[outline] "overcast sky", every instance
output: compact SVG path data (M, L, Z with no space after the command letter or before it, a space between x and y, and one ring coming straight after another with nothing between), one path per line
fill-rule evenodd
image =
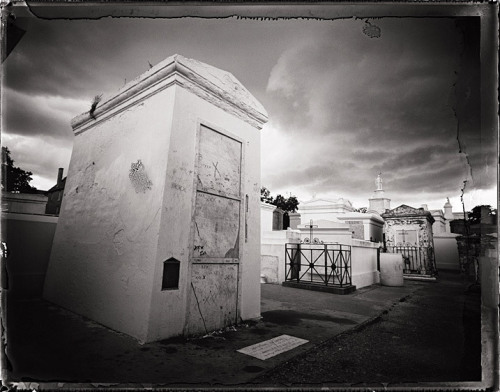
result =
M387 196L391 199L391 208L405 203L418 208L426 202L431 210L441 208L449 196L455 211L461 211L460 196L464 180L469 180L465 200L467 210L478 204L496 204L495 135L479 134L479 65L477 32L470 23L457 24L455 19L405 18L385 18L369 21L380 28L381 36L373 39L363 33L365 21L352 19L327 21L309 20L264 21L228 19L103 19L97 20L17 20L27 32L5 62L2 144L10 149L16 165L33 172L33 186L45 190L55 184L58 167L68 169L74 137L70 124L72 118L89 110L94 95L112 93L165 58L176 53L231 72L263 105L269 113L269 123L262 129L262 184L274 194L295 195L302 201L315 197L350 199L356 208L366 206L375 188L375 178L381 171ZM458 122L463 153L459 153L457 130Z

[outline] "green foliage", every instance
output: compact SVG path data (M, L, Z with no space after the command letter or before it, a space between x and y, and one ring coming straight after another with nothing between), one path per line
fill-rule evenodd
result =
M270 195L270 191L265 187L261 187L261 201L274 205L282 210L286 212L296 212L299 204L299 202L295 196L291 196L286 198L279 194L274 198Z
M34 193L38 190L28 184L32 181L32 172L22 170L21 168L14 166L14 161L10 155L10 150L6 147L2 147L2 189L7 192L26 193Z

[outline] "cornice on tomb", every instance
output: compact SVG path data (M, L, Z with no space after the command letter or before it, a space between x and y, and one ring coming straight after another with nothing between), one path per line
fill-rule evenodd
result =
M179 55L172 55L149 70L125 85L116 93L104 98L93 112L87 112L75 117L71 122L75 134L81 133L97 123L121 112L151 96L175 84L182 87L227 112L236 116L254 127L261 129L268 119L268 115L266 111L256 98L230 73L195 60L185 58Z

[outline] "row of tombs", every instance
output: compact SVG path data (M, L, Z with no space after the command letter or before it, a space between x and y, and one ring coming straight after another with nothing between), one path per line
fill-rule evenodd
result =
M26 232L33 230L33 244L45 235L52 239L48 224L53 226L53 242L41 252L22 245L22 240L13 236L6 238L12 252L6 268L17 268L31 258L38 260L44 251L47 255L47 265L44 269L43 298L113 329L130 335L144 343L175 336L202 334L260 316L260 281L281 283L286 280L285 246L291 245L290 254L297 254L297 248L316 245L327 249L324 257L342 261L334 279L349 279L350 286L362 287L379 282L378 255L383 239L383 227L395 227L403 221L425 248L434 248L432 232L433 217L428 211L404 206L390 211L379 180L372 206L385 212L354 213L352 207L324 206L321 199L303 203L300 216L289 230L272 231L273 207L260 202L260 130L267 120L266 110L232 74L197 61L174 54L102 101L96 108L73 119L74 145L59 217L49 222L39 217L28 229L25 218L7 219L8 233L14 233L18 224ZM401 233L391 229L384 234L394 242ZM29 257L17 261L21 252L32 252ZM296 278L298 270L290 267L290 276ZM432 275L434 269L425 267L424 273ZM425 261L426 265L435 266L433 258Z
M420 209L404 205L390 210L390 200L383 195L382 180L379 174L376 181L377 189L373 197L369 200L370 206L363 212L356 211L348 200L316 198L300 203L299 212L288 213L288 230L282 230L283 211L273 205L261 202L261 281L267 283L286 283L296 281L304 284L311 283L354 286L359 288L380 282L380 267L381 253L398 253L402 255L404 277L413 279L436 280L437 269L460 270L457 237L461 236L450 231L450 222L457 218L451 211L452 207L448 200L445 206L445 214L440 210L428 210L424 204Z

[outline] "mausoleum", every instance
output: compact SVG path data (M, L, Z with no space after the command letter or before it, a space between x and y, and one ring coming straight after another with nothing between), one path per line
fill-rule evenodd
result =
M313 199L300 202L299 209L302 223L309 222L310 219L317 220L321 219L328 220L335 217L340 213L353 212L354 210L352 204L349 200L342 198L335 199L317 198L314 197Z
M377 212L370 212L364 213L355 211L350 201L343 198L336 199L312 198L314 199L303 202L299 205L300 223L294 227L298 229L302 226L307 225L311 220L314 222L325 221L331 221L349 228L352 238L375 242L383 242L383 233L384 221Z
M385 247L389 252L402 253L405 260L405 272L408 276L416 274L430 276L435 276L436 270L432 224L434 223L434 219L430 211L423 208L414 208L406 205L402 205L386 212L382 215L385 221L384 234L385 232Z
M62 206L45 283L44 298L114 329L133 336L143 343L180 335L204 334L240 321L260 317L260 130L268 118L265 109L231 73L197 61L174 54L102 101L96 108L75 118L72 122L75 138Z

